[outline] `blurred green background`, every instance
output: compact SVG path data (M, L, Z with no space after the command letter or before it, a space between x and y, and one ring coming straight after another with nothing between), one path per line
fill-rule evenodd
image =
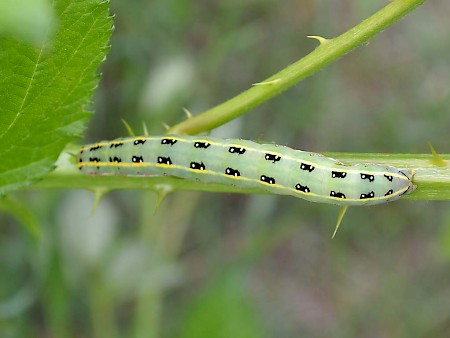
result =
M35 191L13 195L29 213L0 214L0 337L13 337L319 337L448 337L450 330L450 210L448 202L401 201L384 206L350 209L334 241L330 239L339 208L281 196L236 195L187 192L172 194L154 214L156 199L152 192L122 191L108 194L92 214L93 195L85 191ZM172 125L184 119L182 106L195 114L224 101L310 52L318 45L306 35L337 36L385 5L388 1L264 0L199 0L111 0L111 12L116 15L111 52L102 67L103 78L95 96L94 114L84 142L127 136L121 117L139 131L144 120L152 134L163 134L162 122ZM450 1L430 1L359 49L246 115L212 132L215 136L263 140L311 151L426 153L429 140L439 152L449 153L450 98ZM42 234L36 239L22 225L38 223Z

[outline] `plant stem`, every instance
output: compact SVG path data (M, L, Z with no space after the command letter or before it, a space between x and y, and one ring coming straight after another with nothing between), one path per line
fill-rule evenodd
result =
M362 22L336 38L330 39L318 38L321 44L311 53L263 81L259 85L255 85L235 97L196 116L188 119L170 128L167 133L176 134L195 134L215 128L228 122L240 116L319 70L362 44L366 43L373 37L426 1L427 0L395 0Z
M177 263L178 256L181 249L183 240L187 231L193 211L197 208L198 194L190 194L189 200L179 194L165 203L163 212L155 213L155 209L150 206L159 204L152 195L145 194L143 201L141 224L141 241L153 251L153 258L149 263L149 270L154 272L155 277L163 271L173 270ZM138 294L136 301L136 312L134 316L134 337L139 338L154 338L161 337L161 329L165 321L163 314L163 305L165 296L173 285L171 284L180 282L177 275L176 277L166 278L171 282L162 283L163 278L152 278L157 281L149 281Z

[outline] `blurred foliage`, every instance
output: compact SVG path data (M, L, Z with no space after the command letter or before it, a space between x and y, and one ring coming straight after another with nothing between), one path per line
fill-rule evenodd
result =
M156 199L151 193L125 191L108 194L92 214L93 196L86 192L44 192L15 194L40 222L41 236L34 237L16 224L29 221L0 214L0 337L204 337L237 336L240 327L245 337L444 337L450 328L449 275L450 212L447 203L402 201L385 206L350 209L335 239L330 240L338 208L280 196L173 193L154 214ZM172 124L183 119L182 106L196 113L227 99L308 53L317 45L305 35L336 36L377 10L382 4L375 2L309 0L265 1L112 0L111 7L116 19L111 51L102 67L103 77L96 94L94 115L85 141L94 141L126 135L120 119L124 118L137 130L144 120L153 134L164 132L161 122ZM217 136L271 141L310 151L391 152L428 152L428 140L440 151L448 149L450 54L448 41L450 2L430 1L359 49L242 118L212 132Z
M46 39L53 28L55 18L53 14L52 8L48 0L2 0L0 3L0 36L8 37L12 37L25 40L38 46Z

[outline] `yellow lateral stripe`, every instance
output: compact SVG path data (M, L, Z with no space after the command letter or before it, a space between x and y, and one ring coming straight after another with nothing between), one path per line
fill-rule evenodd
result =
M85 166L98 167L156 167L174 169L182 169L201 174L218 175L225 177L254 183L258 183L264 186L284 189L307 196L319 197L332 200L341 201L359 202L368 201L389 199L402 194L408 190L409 186L394 192L390 195L364 199L346 199L325 195L316 194L311 192L307 193L278 184L271 184L259 180L241 176L234 176L209 170L202 170L187 168L183 166L144 162L137 163L97 162L81 162L76 165L80 169Z
M163 136L155 137L141 137L129 138L118 141L103 142L92 144L87 147L81 148L81 151L88 151L92 148L105 146L117 143L129 143L138 140L148 140L152 141L157 140L161 140L165 138L187 143L192 143L194 140L185 139L178 137L168 135L167 137ZM384 174L404 180L411 181L406 175L388 172L381 172L357 169L344 169L348 165L343 164L344 168L336 168L337 171L349 173L360 172L371 175L384 175ZM205 142L215 146L226 147L239 147L252 152L265 153L266 151L259 149L253 148L235 143L227 143L226 145L205 139L199 138L200 139L195 139L195 142ZM277 152L269 152L287 160L291 160L298 163L304 163L308 165L312 165L316 168L325 169L329 169L327 166L321 165L310 161L297 159ZM341 163L340 161L325 156L319 153L313 153L336 162L337 163ZM299 150L303 152L309 153L306 151ZM290 149L294 150L296 149L286 147ZM136 165L136 163L132 163L132 165ZM373 165L377 163L369 163ZM112 164L111 166L116 166Z

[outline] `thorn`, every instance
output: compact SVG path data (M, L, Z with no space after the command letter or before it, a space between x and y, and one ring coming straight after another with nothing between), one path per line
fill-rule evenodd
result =
M130 125L123 119L121 119L122 122L125 126L129 135L133 137L136 136Z
M143 123L143 128L144 136L149 136L148 129L146 124L143 120L142 125Z
M192 114L188 109L183 107L184 108L182 108L187 118L188 119L192 118L193 115Z
M167 132L170 128L171 127L167 124L163 122L161 123L162 125L166 130Z
M315 35L310 35L306 37L308 37L308 38L317 40L318 42L319 40L320 45L323 45L327 43L328 41L329 43L329 39L327 39L323 37Z
M98 207L102 199L106 194L109 190L110 189L102 188L97 188L93 190L94 196L94 201L92 209L90 215L91 216L94 214Z
M333 240L337 232L343 218L348 208L348 206L341 206L340 209L338 216L338 217L334 232L332 236L332 238Z
M281 81L281 78L279 78L269 81L265 81L257 83L253 83L252 86L267 85L272 85L277 83Z
M445 161L444 161L436 151L432 145L430 141L428 144L431 152L433 156L433 158L431 161L431 163L439 167L445 167L446 165Z
M155 207L154 213L156 214L156 213L159 209L161 207L162 203L168 195L168 194L172 192L173 190L172 186L164 184L159 184L154 186L157 194L157 201Z

